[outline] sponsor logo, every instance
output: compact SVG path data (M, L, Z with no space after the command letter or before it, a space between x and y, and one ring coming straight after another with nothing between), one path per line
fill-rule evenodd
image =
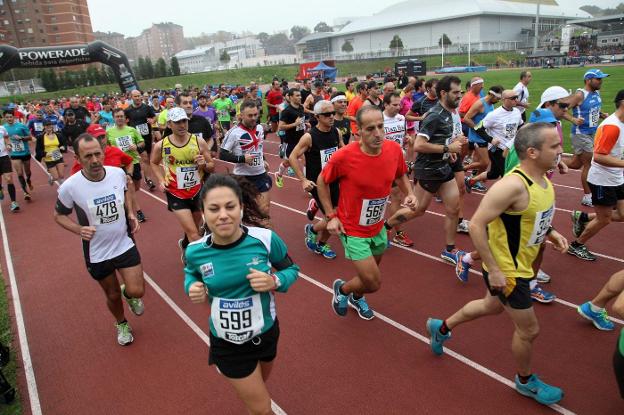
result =
M120 60L121 56L122 55L117 54L117 53L110 50L106 48L102 48L102 52L106 55L106 59L109 60L110 60L111 57L119 58Z
M200 271L203 277L208 278L215 276L214 271L214 267L212 263L205 263L207 264L202 264L200 267Z
M259 257L256 257L252 258L251 262L250 262L245 265L250 266L256 266L262 264L262 262Z
M229 309L234 310L250 308L253 306L253 299L250 297L242 299L220 299L220 309L225 310Z
M252 332L248 331L249 332L241 333L225 332L225 336L229 341L237 343L241 343L251 338Z
M45 49L20 51L18 54L20 61L20 65L23 67L34 67L54 65L66 65L83 63L87 63L91 61L90 55L86 47L80 47L78 48L59 49L55 50Z

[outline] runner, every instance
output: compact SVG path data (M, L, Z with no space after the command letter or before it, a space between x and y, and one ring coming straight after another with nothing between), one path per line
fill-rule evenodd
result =
M342 140L345 145L349 143L351 137L351 133L350 122L345 116L348 104L345 94L341 92L337 92L332 96L331 101L333 104L335 113L334 118L334 127L337 128L341 135Z
M320 101L326 99L325 93L323 89L323 81L318 80L313 83L314 88L311 92L306 98L303 102L303 107L308 121L310 122L311 126L315 125L316 121L314 110L315 105Z
M220 158L225 161L235 163L233 173L245 177L253 183L260 194L259 205L262 211L268 216L270 209L270 196L269 191L272 186L272 181L267 172L267 164L264 159L263 151L264 139L264 130L257 122L258 112L255 102L245 101L241 106L241 124L230 130L223 140L220 153Z
M598 127L599 120L606 118L608 114L601 112L602 102L599 90L601 89L604 78L610 76L597 69L590 69L584 75L584 79L585 85L583 89L578 89L570 101L570 106L573 110L573 117L569 115L566 118L574 124L572 128L571 142L574 150L574 157L567 162L568 167L574 169L581 169L581 182L584 193L581 203L586 206L592 207L592 192L590 187L587 182L589 169L591 164L594 151L594 136Z
M69 145L71 145L75 139L86 131L88 125L83 119L76 117L76 114L73 109L69 108L63 113L64 126L62 129L62 134Z
M401 192L407 195L403 203L410 208L416 208L416 200L406 174L407 169L400 146L393 142L384 139L384 129L383 114L376 106L361 107L356 116L360 138L359 142L354 142L335 152L318 177L317 186L318 195L328 220L327 229L331 234L339 235L345 250L345 257L353 261L357 275L347 282L340 279L334 280L332 305L336 314L346 317L348 305L356 309L361 318L367 320L374 318L374 313L363 294L377 292L381 283L381 273L378 265L387 246L387 233L383 226L383 219L388 198L391 191L392 182L395 180ZM337 210L333 206L330 185L336 181L340 181L340 194Z
M271 132L278 132L279 113L278 108L283 103L284 99L280 85L279 81L273 80L272 84L272 88L267 92L266 97L266 104L268 108L268 118L267 120L270 124L271 128Z
M367 85L368 97L363 101L363 106L371 105L376 107L383 111L384 109L384 102L379 89L379 85L374 81L369 81Z
M118 108L113 111L115 125L110 127L106 131L106 136L109 144L118 148L128 155L132 157L133 161L133 168L131 176L134 186L135 193L139 191L142 177L139 153L139 149L144 149L144 142L143 138L135 128L126 125L127 120L125 110ZM137 200L135 200L134 208L136 209L137 220L141 223L145 221L146 217L142 211Z
M90 125L87 131L87 133L98 140L104 152L103 157L104 155L103 165L122 168L126 173L127 175L132 176L133 170L133 158L115 146L109 145L106 136L106 131L100 125ZM70 176L80 171L83 167L76 158L71 169ZM134 186L127 187L127 196L134 195ZM132 206L136 206L135 201Z
M330 101L322 100L315 105L315 112L317 119L317 123L309 132L304 134L290 154L291 164L297 178L301 181L303 190L311 194L312 198L308 206L308 210L321 208L324 213L316 188L316 183L322 170L334 153L340 148L344 146L339 130L334 126L335 111L334 106ZM337 256L327 243L330 235L327 229L327 218L313 224L306 224L304 229L306 246L311 251L328 259L333 259ZM336 208L338 204L339 191L338 182L330 184L330 192L332 207ZM305 154L305 172L303 172L296 161ZM314 215L307 218L313 221ZM342 98L346 100L343 94Z
M592 192L592 202L596 215L588 222L580 235L570 245L568 253L584 260L594 261L598 258L585 246L588 240L613 221L620 222L624 221L624 90L620 90L615 97L616 112L611 115L597 128L594 146L594 152L587 178L588 185ZM579 222L583 219L579 217Z
M363 105L368 96L368 88L366 82L359 82L356 87L357 96L350 100L346 111L345 116L350 122L351 131L355 140L359 140L356 118L356 114Z
M201 115L197 115L193 112L192 99L191 95L185 92L181 92L176 97L175 104L184 110L188 118L188 132L195 135L199 138L204 140L208 146L209 149L213 148L213 138L212 140L213 131L209 120ZM172 130L168 127L163 131L163 136L172 135Z
M16 201L16 194L15 187L13 182L12 165L8 149L10 142L8 133L4 127L0 125L0 149L0 201L4 200L4 194L2 185L5 181L11 202L10 207L11 212L16 212L20 210L19 205Z
M296 172L295 166L289 160L291 153L305 132L306 128L304 110L301 104L301 94L298 89L290 88L287 94L289 104L279 113L279 120L278 131L284 132L283 137L284 143L281 145L285 146L284 153L284 159L280 164L275 174L275 181L278 188L283 188L283 175L286 169L290 167Z
M31 156L29 144L32 138L28 129L24 124L15 121L14 115L12 110L6 110L4 113L4 122L3 126L9 137L9 145L12 168L16 173L20 184L24 194L24 199L29 202L32 198L30 192L34 190L31 180L31 168L30 164Z
M459 216L459 189L456 182L454 170L452 164L457 162L463 146L467 140L461 133L458 116L455 112L461 98L461 80L453 76L445 76L436 85L436 93L439 98L439 102L427 112L416 138L414 149L418 154L414 167L414 177L417 182L415 191L418 204L417 209L402 208L386 221L385 225L388 230L399 224L424 215L433 197L437 193L442 199L446 211L444 228L446 245L441 254L442 259L454 265L457 261L457 254L463 252L457 250L455 246L456 234Z
M188 244L201 238L200 227L202 220L200 208L198 203L203 175L214 171L214 165L208 146L205 141L188 132L188 116L183 108L171 108L167 115L168 119L167 124L172 133L154 145L151 161L152 168L158 181L159 190L166 193L168 209L174 213L184 232L184 237L177 242L182 250L182 262L185 263L185 250Z
M212 105L215 109L217 114L217 130L220 134L221 142L226 133L230 130L231 126L231 118L230 111L234 108L234 104L227 94L226 88L221 88L219 91L219 96L213 100Z
M153 174L150 165L150 156L152 148L152 133L151 126L156 116L154 109L149 105L143 102L141 92L137 90L133 90L130 95L132 101L128 108L124 111L128 125L135 128L143 138L144 147L139 148L139 156L145 182L150 191L154 189L155 185L152 179Z
M522 71L520 74L520 80L513 89L519 97L518 101L517 106L521 113L523 122L526 122L526 113L525 111L529 108L530 104L528 100L529 98L529 93L528 86L532 79L532 73L529 71Z
M438 103L438 98L436 90L438 81L436 78L432 78L424 82L426 93L412 104L412 107L405 117L409 117L420 124L424 118L426 113ZM419 129L419 125L415 125L415 129Z
M193 303L205 303L207 298L211 309L209 320L210 337L209 364L215 365L220 373L227 378L249 411L254 414L272 414L271 399L265 383L269 378L277 352L280 330L275 308L275 291L285 293L297 279L299 268L289 257L286 246L280 237L271 230L243 225L243 195L240 186L231 177L214 174L207 180L201 194L202 209L210 234L190 244L187 250L188 262L184 270L185 276L184 288ZM244 205L245 210L256 207Z
M44 133L41 137L36 139L36 149L35 154L38 161L44 160L48 173L48 184L52 186L55 180L60 186L64 180L65 165L62 153L67 152L67 144L62 134L58 135L54 132L54 124L49 120L44 121Z
M514 144L521 162L519 166L497 183L487 192L471 221L470 235L484 262L483 276L488 290L484 298L470 302L446 320L428 319L426 327L431 337L431 347L434 354L443 355L443 343L451 337L451 330L462 324L484 316L498 314L506 310L515 327L512 343L512 353L518 366L515 387L518 392L546 405L556 404L563 396L563 391L542 381L531 370L532 343L539 333L539 327L532 305L528 283L535 273L532 266L541 245L545 239L550 240L558 251L565 252L568 244L565 238L554 230L551 225L554 214L554 191L552 185L545 175L548 170L555 167L562 150L557 131L551 124L537 123L528 125L520 130Z
M125 172L119 168L103 166L103 151L97 140L88 134L83 134L74 141L74 151L83 168L81 172L70 177L59 188L55 211L55 220L60 226L81 237L87 269L92 278L100 284L107 299L107 305L116 320L117 338L118 344L124 346L133 342L132 330L124 314L122 295L133 313L139 317L144 311L143 297L144 291L143 272L139 253L133 239L129 234L137 233L139 226L131 200L125 197L128 181ZM75 208L78 224L68 217ZM120 288L115 272L118 272L123 282Z

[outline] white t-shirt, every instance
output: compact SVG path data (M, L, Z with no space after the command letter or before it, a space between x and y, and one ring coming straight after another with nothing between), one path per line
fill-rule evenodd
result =
M521 82L517 82L519 83L512 89L515 91L519 98L518 102L522 104L526 104L528 102L529 94L528 88ZM518 109L521 113L525 112L525 108L518 105Z
M614 113L603 121L596 131L594 146L594 151L603 154L607 153L611 156L617 159L624 160L624 125ZM587 179L592 184L603 186L619 186L624 184L624 168L616 167L607 167L592 160Z
M523 124L520 111L515 107L510 111L501 106L486 115L483 120L483 124L488 134L494 138L500 140L498 147L503 150L510 149L513 145L518 127Z
M227 132L223 140L221 147L236 156L240 156L249 154L254 157L253 166L246 163L236 163L232 172L237 175L251 176L258 175L265 173L263 153L264 132L261 125L256 125L255 129L249 130L242 125L238 125Z
M406 123L405 118L402 114L398 114L393 117L386 116L385 111L383 115L384 121L384 127L385 139L393 141L397 143L402 147L404 146L405 135L406 129Z
M0 125L0 157L7 156L9 155L4 141L5 137L8 137L8 133L4 127Z
M125 207L126 174L121 168L105 166L105 176L101 181L95 182L89 180L80 172L71 176L59 187L56 211L62 214L69 214L75 208L78 222L82 226L95 226L96 231L92 239L88 242L82 241L85 245L85 259L91 263L97 263L114 258L124 253L134 246L134 242L128 235Z

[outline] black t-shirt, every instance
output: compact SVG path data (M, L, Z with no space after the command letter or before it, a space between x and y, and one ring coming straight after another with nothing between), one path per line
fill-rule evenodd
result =
M156 116L153 107L149 106L144 103L142 103L139 107L135 107L132 103L124 112L128 120L128 125L136 128L143 137L145 139L151 139L151 126L147 119L149 118L153 118Z
M88 124L80 119L76 119L76 122L73 124L65 124L62 130L62 134L64 135L66 141L71 145L75 139L80 135L86 131Z
M413 104L411 108L412 112L421 116L423 115L432 108L438 103L438 99L431 100L425 95L415 102Z
M334 121L334 126L342 135L342 139L345 145L349 143L351 134L350 122L348 119L344 118L340 120L336 119Z
M209 120L202 116L193 114L189 120L188 125L188 132L202 138L207 142L211 138L213 134L213 130ZM167 136L172 135L172 130L167 126L163 132L163 137Z
M300 90L302 99L301 102L304 103L309 95L311 94L311 90L308 90L303 88Z
M316 182L324 164L326 164L329 159L334 152L337 151L339 144L339 134L337 129L333 127L327 132L321 131L315 126L310 129L311 141L311 147L305 152L306 172L306 179Z
M288 104L285 109L280 113L280 120L287 124L291 124L295 122L297 118L301 118L301 124L293 128L284 131L284 139L287 144L296 145L305 132L304 115L304 111L302 105L296 108Z
M454 122L452 114L438 103L430 109L424 119L420 124L420 129L417 135L422 135L428 137L428 142L433 144L444 145L448 145L450 140L453 136L454 130ZM416 168L432 168L441 167L450 162L444 158L444 154L440 153L419 153L414 164Z
M367 102L371 105L374 106L375 106L381 110L382 111L384 111L385 107L385 105L382 99L380 98L378 98L379 100L380 101L376 104L368 98L364 101Z
M86 122L86 117L90 115L89 111L85 108L81 106L80 106L76 108L70 107L64 111L65 112L69 110L73 111L77 120L80 120Z

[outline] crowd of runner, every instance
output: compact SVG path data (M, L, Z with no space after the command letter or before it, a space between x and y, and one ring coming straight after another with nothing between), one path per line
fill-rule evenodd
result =
M299 269L270 221L270 194L274 176L277 192L285 191L284 176L293 176L310 196L304 228L305 246L323 262L341 255L330 244L334 235L354 267L354 277L333 282L332 310L343 317L351 306L365 321L376 316L366 297L381 289L381 259L392 243L409 248L414 243L403 227L411 219L425 224L424 214L434 200L444 206L443 244L439 257L454 267L457 278L466 284L476 262L481 260L487 295L469 303L445 319L430 318L426 323L433 353L441 356L454 328L479 317L506 312L516 327L510 344L517 366L516 391L547 405L562 400L563 391L542 381L531 368L531 348L539 330L532 303L551 303L557 296L542 287L552 279L541 267L547 241L558 251L589 262L598 260L585 244L612 221L624 221L624 89L618 92L613 104L603 103L599 92L607 74L590 68L574 93L555 85L544 90L539 99L528 96L532 73L523 70L516 86L488 85L483 77L474 77L465 84L456 76L424 79L404 76L381 83L349 79L343 88L324 80L308 80L298 83L274 80L266 92L253 83L246 87L225 86L128 93L105 97L73 97L8 106L3 112L0 145L0 201L6 187L12 213L28 209L19 205L16 182L27 204L37 200L31 177L31 152L47 168L49 185L59 184L55 215L58 224L81 238L88 272L101 286L115 321L118 344L127 345L134 340L122 301L137 317L144 313L144 284L141 260L133 235L148 218L135 195L141 188L165 194L168 207L181 227L180 247L185 276L184 289L194 303L210 302L210 361L231 383L251 413L271 413L270 398L265 383L276 355L279 331L274 292L284 292L296 281ZM574 240L570 242L552 227L555 193L550 177L579 168L583 193L579 201L584 207L571 213ZM612 311L624 318L624 273L615 273L596 297L578 307L578 313L603 331L615 328L604 307L613 300ZM264 142L271 133L280 140L280 165L270 166L264 156ZM624 398L624 330L615 351L614 366ZM486 193L471 219L465 216L464 202L472 192ZM572 123L572 157L563 157L563 122ZM469 233L476 249L467 252L456 245L456 233ZM233 175L215 174L216 159L233 164ZM65 161L73 158L73 167L66 169Z

